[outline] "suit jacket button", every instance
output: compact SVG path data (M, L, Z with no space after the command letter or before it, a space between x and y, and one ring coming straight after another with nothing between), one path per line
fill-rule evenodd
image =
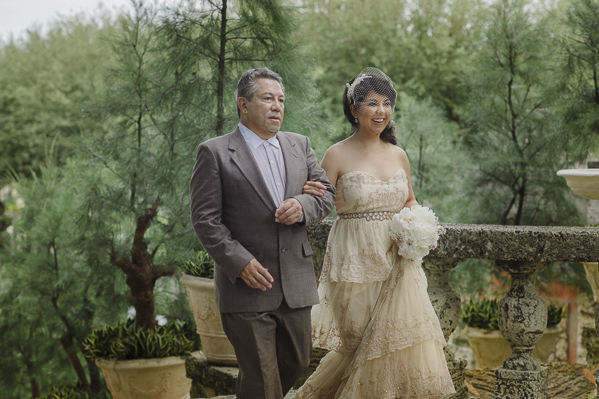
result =
M280 252L284 253L286 250L286 248L284 248L280 250L282 251Z

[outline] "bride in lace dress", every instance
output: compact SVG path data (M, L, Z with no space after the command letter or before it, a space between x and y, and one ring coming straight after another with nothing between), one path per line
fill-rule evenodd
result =
M319 287L320 304L312 309L313 341L315 346L330 350L313 374L297 392L296 399L355 399L442 398L455 392L442 349L446 344L436 315L427 294L427 281L419 260L415 261L400 257L389 233L392 214L417 204L409 178L409 163L405 152L395 145L394 126L390 120L396 99L396 93L389 78L380 71L373 68L351 79L344 91L343 102L345 115L355 129L353 135L329 148L321 164L337 191L336 208L338 216L330 232ZM322 188L318 183L307 182L304 191L319 196Z

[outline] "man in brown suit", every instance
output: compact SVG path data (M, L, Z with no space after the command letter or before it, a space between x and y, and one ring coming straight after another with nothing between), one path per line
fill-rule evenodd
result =
M284 89L280 76L264 67L244 72L237 85L237 105L240 122L234 132L208 140L199 146L191 182L191 218L197 236L205 249L215 261L215 282L217 302L225 331L235 350L239 365L237 399L282 399L309 364L311 349L311 306L318 303L311 248L307 240L306 227L326 217L334 205L335 191L316 159L307 137L293 133L279 131L284 115ZM303 185L308 180L321 182L328 188L322 196L302 194Z

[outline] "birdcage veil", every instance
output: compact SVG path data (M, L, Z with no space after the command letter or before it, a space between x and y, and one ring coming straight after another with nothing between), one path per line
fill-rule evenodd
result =
M358 128L358 120L353 114L351 109L353 104L355 110L359 110L364 100L373 92L388 98L391 105L386 112L391 113L395 110L397 95L397 91L394 89L392 80L387 75L377 68L371 67L366 67L358 75L350 80L345 86L343 94L343 111L352 128L351 132L355 132ZM392 118L383 131L380 136L381 140L396 145L397 141L395 137L395 125Z
M378 69L373 67L366 67L353 79L346 84L345 94L349 104L354 104L358 109L363 100L371 91L381 95L387 96L391 102L392 106L392 113L394 109L397 97L397 93L393 86L393 82L385 73Z

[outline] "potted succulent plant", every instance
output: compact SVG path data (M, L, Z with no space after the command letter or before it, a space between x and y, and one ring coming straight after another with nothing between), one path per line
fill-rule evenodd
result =
M101 394L91 394L87 388L80 384L58 384L50 387L39 399L110 399L110 395L104 390Z
M594 365L599 364L599 336L594 326L583 326L581 334L581 344L587 350L586 356L586 360L589 365Z
M180 281L186 288L191 310L194 316L197 328L202 344L202 349L208 361L216 364L233 366L237 365L237 360L232 346L223 330L220 314L217 310L213 278L214 262L206 251L198 251L195 257L178 266L184 273Z
M200 347L191 323L176 321L172 321L163 326L159 325L152 329L140 326L132 318L112 326L105 326L94 330L83 343L87 358L93 358L104 373L107 385L114 399L136 399L141 397L149 399L186 399L190 397L191 380L186 377L185 359Z
M500 367L505 359L512 353L508 342L504 338L499 330L498 317L498 302L494 299L470 299L462 308L462 319L468 326L467 335L469 343L479 368L487 367L492 368ZM547 307L548 314L547 327L543 336L533 349L533 355L545 363L554 351L562 329L559 325L562 318L563 308L550 303Z

